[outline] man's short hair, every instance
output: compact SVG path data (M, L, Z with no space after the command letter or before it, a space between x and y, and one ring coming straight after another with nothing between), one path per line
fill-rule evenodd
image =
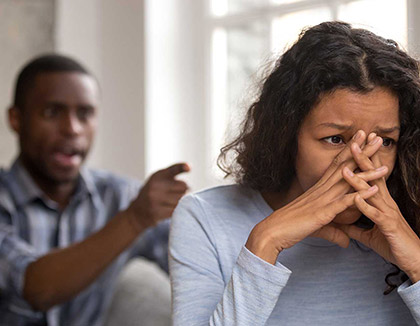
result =
M55 54L46 54L35 58L28 62L22 69L18 75L15 88L13 105L18 108L23 109L26 99L28 91L32 88L36 78L39 74L59 72L77 72L91 76L90 72L78 62L71 58L66 56Z

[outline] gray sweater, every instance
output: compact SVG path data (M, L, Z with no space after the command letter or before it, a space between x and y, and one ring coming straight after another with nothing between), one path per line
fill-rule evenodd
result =
M412 285L409 280L387 296L382 295L386 285L383 278L394 268L373 251L354 241L345 249L321 239L307 238L291 248L281 252L275 266L267 263L247 250L244 246L251 230L259 222L273 212L258 191L235 185L214 188L190 195L181 200L173 216L170 239L170 269L173 294L173 322L174 326L203 325L238 325L242 326L277 325L339 325L406 326L420 324L420 282Z

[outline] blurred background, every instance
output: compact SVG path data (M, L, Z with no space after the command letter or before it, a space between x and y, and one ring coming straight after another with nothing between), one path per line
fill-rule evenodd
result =
M102 103L99 115L100 123L94 149L89 158L89 165L143 179L153 171L179 161L188 161L194 170L184 178L196 190L223 182L215 163L220 148L230 134L226 132L228 126L235 131L244 110L252 99L256 84L269 63L295 41L302 28L329 20L342 20L373 31L387 38L393 39L415 56L420 52L420 7L419 0L88 0L0 0L0 105L4 109L0 121L0 166L7 167L16 154L15 139L6 124L6 110L11 102L14 80L17 70L28 60L38 54L54 51L69 55L82 62L98 78L102 91Z

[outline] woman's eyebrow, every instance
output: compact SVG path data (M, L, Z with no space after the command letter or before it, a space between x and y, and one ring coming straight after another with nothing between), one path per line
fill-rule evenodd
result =
M333 123L331 122L325 122L327 123L322 123L317 126L318 127L328 127L340 130L348 130L352 129L353 125L349 125Z
M318 127L327 127L336 129L341 130L349 130L353 128L353 124L349 125L344 124L340 124L329 122L325 122L327 123L322 123L317 126ZM389 134L396 131L400 131L400 127L398 126L394 126L392 127L376 127L374 131L377 134Z
M395 131L400 131L400 127L398 126L393 126L395 127L385 128L377 127L374 131L375 133L380 134L389 134Z

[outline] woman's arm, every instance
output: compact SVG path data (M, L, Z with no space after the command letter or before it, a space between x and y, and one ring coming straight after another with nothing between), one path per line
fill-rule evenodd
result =
M222 272L214 238L205 213L194 196L188 196L181 201L174 214L171 227L169 253L171 282L173 297L173 325L199 325L226 326L230 325L253 326L264 325L271 314L282 290L286 284L291 272L280 264L272 265L259 258L243 247L233 267L232 274L226 285Z

